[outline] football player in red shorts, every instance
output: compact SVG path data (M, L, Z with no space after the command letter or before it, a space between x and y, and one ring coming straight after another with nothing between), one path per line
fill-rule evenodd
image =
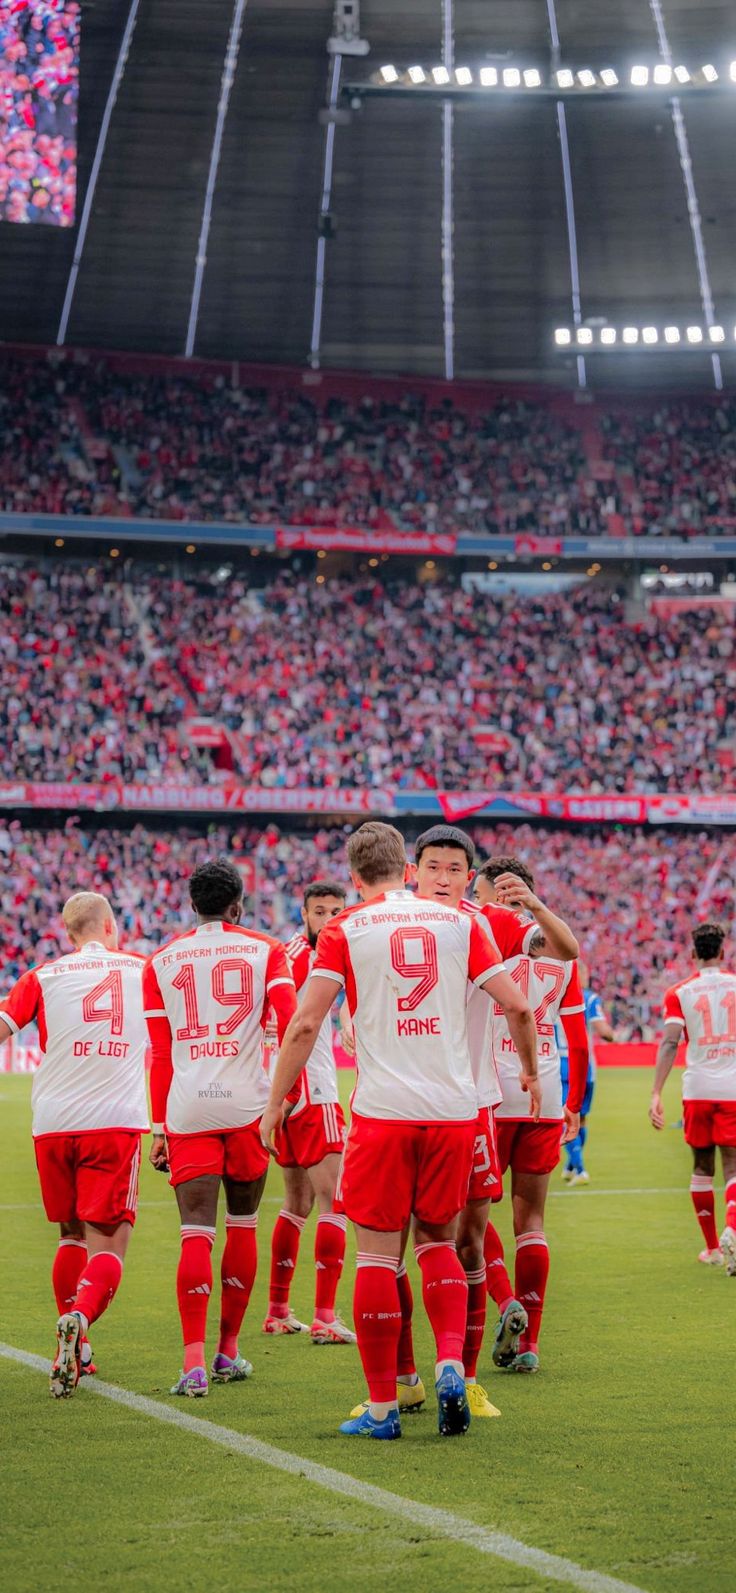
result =
M183 1369L171 1393L198 1398L208 1393L205 1351L207 1312L212 1285L211 1251L214 1242L220 1184L224 1185L226 1201L226 1237L221 1266L222 1289L219 1340L212 1367L213 1382L240 1382L252 1373L252 1366L239 1352L238 1337L255 1278L257 1262L256 1224L268 1163L259 1134L259 1120L268 1095L268 1081L262 1062L262 1030L270 1007L274 1010L280 1039L297 1007L294 984L283 945L267 935L239 926L244 894L240 874L227 860L208 861L195 870L188 884L197 927L173 940L149 957L143 975L144 1001L152 1048L151 1089L154 1138L150 1160L160 1171L169 1168L181 1218L181 1251L177 1277L177 1294L184 1346Z
M693 1152L692 1200L705 1242L697 1260L707 1264L726 1265L727 1274L736 1277L736 974L724 967L725 930L717 923L699 923L691 932L697 973L667 990L664 1000L664 1030L658 1053L649 1116L654 1127L660 1131L666 1125L661 1093L674 1063L681 1040L686 1038L687 1048L682 1087L685 1140ZM726 1224L719 1241L715 1221L714 1183L716 1147L720 1148L725 1183Z
M532 940L529 955L516 955L508 961L509 972L530 1000L538 1033L538 1062L542 1101L538 1122L530 1122L525 1099L519 1087L519 1057L500 1005L494 1003L492 1026L493 1055L503 1097L496 1109L496 1131L501 1176L510 1167L516 1258L513 1290L505 1265L503 1248L496 1230L489 1224L485 1247L489 1286L501 1314L491 1355L497 1368L527 1374L539 1368L538 1344L549 1268L549 1252L543 1226L549 1179L560 1158L561 1143L574 1139L579 1129L579 1114L587 1078L588 1048L583 996L576 961L551 954L548 936L543 946ZM495 911L501 879L508 897L511 877L519 880L515 898L527 911L535 909L534 879L521 859L506 857L488 860L479 871L475 883L475 896L487 914ZM569 1084L564 1104L555 1024L560 1017L569 1047ZM510 1340L506 1320L520 1305L525 1321L520 1333Z
M282 1121L284 1100L303 1067L330 1007L344 988L353 1022L357 1069L353 1111L340 1180L340 1197L356 1232L358 1254L353 1316L369 1394L369 1407L340 1427L344 1434L391 1440L401 1435L397 1396L397 1358L402 1319L397 1277L406 1227L412 1219L424 1301L438 1347L435 1374L440 1434L464 1433L470 1421L462 1357L467 1311L467 1281L455 1248L457 1217L466 1200L476 1133L477 1093L470 1062L466 1022L467 980L495 992L507 1005L524 1059L525 1081L533 1097L536 1092L536 1037L530 1008L509 978L479 916L462 913L444 903L423 901L404 887L408 868L402 835L390 825L369 821L348 842L348 864L363 905L346 910L322 930L308 990L281 1048L261 1129L266 1143Z
M143 1016L141 956L118 951L118 929L108 900L93 892L79 892L68 899L61 915L75 952L36 967L22 975L0 1007L0 1044L32 1022L37 1023L43 1060L33 1079L32 1097L34 1146L46 1216L59 1226L60 1238L51 1276L58 1310L57 1351L50 1378L51 1394L58 1398L72 1396L82 1372L94 1371L87 1336L89 1326L108 1308L120 1284L125 1256L136 1215L141 1136L148 1128L145 1074L146 1027Z
M345 1121L338 1093L331 1018L327 1015L300 1081L300 1094L277 1136L277 1159L284 1175L285 1201L272 1233L269 1309L262 1331L272 1334L310 1332L314 1344L355 1344L355 1335L335 1313L336 1294L344 1262L346 1217L334 1211L334 1198L345 1136ZM295 935L286 947L298 995L304 993L322 927L345 909L346 888L330 880L316 880L305 889L302 910L304 933ZM297 1319L289 1307L289 1291L298 1254L301 1232L316 1200L318 1211L315 1239L316 1292L314 1317L311 1329Z

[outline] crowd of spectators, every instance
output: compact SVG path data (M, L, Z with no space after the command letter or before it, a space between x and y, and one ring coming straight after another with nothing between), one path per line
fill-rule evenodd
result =
M0 508L17 511L295 525L481 534L682 535L729 533L736 527L736 409L730 400L606 405L578 414L558 402L508 396L483 409L417 395L313 398L294 383L278 391L237 386L223 375L133 374L115 369L100 358L68 358L56 353L36 362L5 357L0 368L0 409L12 430L15 446L6 452L0 468Z
M8 4L0 4L0 219L20 223L38 222L49 225L72 226L75 218L76 184L76 130L80 18L80 5L73 0L14 0Z
M6 774L21 781L213 782L227 776L191 738L191 718L212 719L226 734L235 780L268 788L348 789L501 787L571 793L719 792L732 765L736 726L736 656L732 622L718 609L628 619L622 599L594 582L551 596L491 598L444 577L424 584L370 573L322 579L282 567L256 585L242 574L202 570L185 580L143 565L119 572L109 563L4 561L0 569L5 624L0 628L0 754Z
M194 865L220 852L256 863L255 889L247 898L247 921L286 939L298 923L301 894L308 880L330 873L349 883L345 862L345 832L337 827L305 833L213 826L206 832L144 828L85 830L73 819L62 829L37 829L0 821L0 926L6 987L26 966L69 949L59 915L64 898L75 889L99 889L115 901L124 943L145 953L192 921L185 883ZM658 829L631 829L596 832L500 825L474 827L479 856L515 853L530 863L541 895L575 926L594 986L608 1006L618 1039L650 1039L657 1030L665 986L689 973L689 930L693 920L716 916L731 924L736 873L736 837Z

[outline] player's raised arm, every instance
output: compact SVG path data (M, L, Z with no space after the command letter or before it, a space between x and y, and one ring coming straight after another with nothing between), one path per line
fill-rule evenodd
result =
M581 954L578 942L569 926L544 903L534 890L534 880L526 865L515 857L489 859L478 872L475 887L476 898L482 907L489 903L530 913L535 921L536 927L529 925L531 932L523 947L515 948L530 956L537 956L544 953L562 962L575 960Z

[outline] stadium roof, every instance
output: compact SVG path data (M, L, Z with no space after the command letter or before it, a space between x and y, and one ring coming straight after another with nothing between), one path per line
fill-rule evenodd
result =
M200 228L234 0L140 0L132 42L110 125L68 326L68 344L179 354L185 350ZM239 57L225 123L194 347L199 356L305 364L312 340L317 240L326 133L320 114L329 94L334 0L246 0ZM572 322L571 273L557 110L553 99L494 106L460 105L454 110L454 366L457 375L576 382L576 360L554 352L553 327ZM443 114L440 104L415 99L367 99L336 127L320 356L324 365L443 375L446 355L441 263ZM703 320L701 277L670 102L643 92L637 99L582 98L566 107L583 318L603 316L618 324ZM656 1L540 0L454 0L455 59L473 65L510 62L550 69L550 10L557 16L562 60L575 68L657 61ZM701 95L683 106L708 274L717 319L732 330L735 318L736 191L733 184L734 94ZM0 261L0 337L6 341L55 342L78 233L6 224ZM368 58L343 59L343 81L364 79L384 62L438 61L442 36L442 0L361 0L361 34L372 46ZM80 122L80 202L84 196L131 0L89 0L84 4ZM665 0L665 23L674 58L699 64L736 55L732 5L724 0ZM589 370L595 385L713 386L711 356L705 353L598 357ZM724 357L725 379L736 377L736 355Z

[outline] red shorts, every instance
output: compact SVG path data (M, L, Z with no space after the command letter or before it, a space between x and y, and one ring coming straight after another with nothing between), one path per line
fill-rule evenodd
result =
M465 1123L420 1123L377 1120L353 1116L347 1139L338 1187L341 1209L356 1224L380 1232L398 1232L407 1225L412 1215L425 1223L440 1225L450 1222L466 1204L478 1119Z
M542 1175L551 1174L559 1164L564 1123L560 1120L541 1122L496 1118L496 1128L499 1164L502 1174L510 1167L514 1172Z
M329 1154L342 1155L345 1139L345 1120L340 1102L320 1104L310 1104L298 1113L291 1115L277 1135L276 1140L278 1165L282 1167L296 1167L307 1169L318 1164Z
M731 1147L736 1147L736 1101L690 1100L683 1102L684 1131L686 1143L693 1148L706 1148L713 1145Z
M75 1134L50 1134L33 1140L45 1213L51 1222L70 1223L75 1219L101 1226L116 1226L124 1221L135 1224L141 1151L141 1131L111 1129Z
M473 1162L467 1197L467 1201L501 1200L503 1193L501 1174L499 1165L494 1115L491 1108L485 1107L480 1109L475 1131Z
M167 1134L166 1138L170 1171L170 1184L174 1187L203 1175L215 1175L246 1184L256 1181L264 1175L268 1167L269 1155L260 1139L260 1119L248 1125L227 1130L188 1134Z

